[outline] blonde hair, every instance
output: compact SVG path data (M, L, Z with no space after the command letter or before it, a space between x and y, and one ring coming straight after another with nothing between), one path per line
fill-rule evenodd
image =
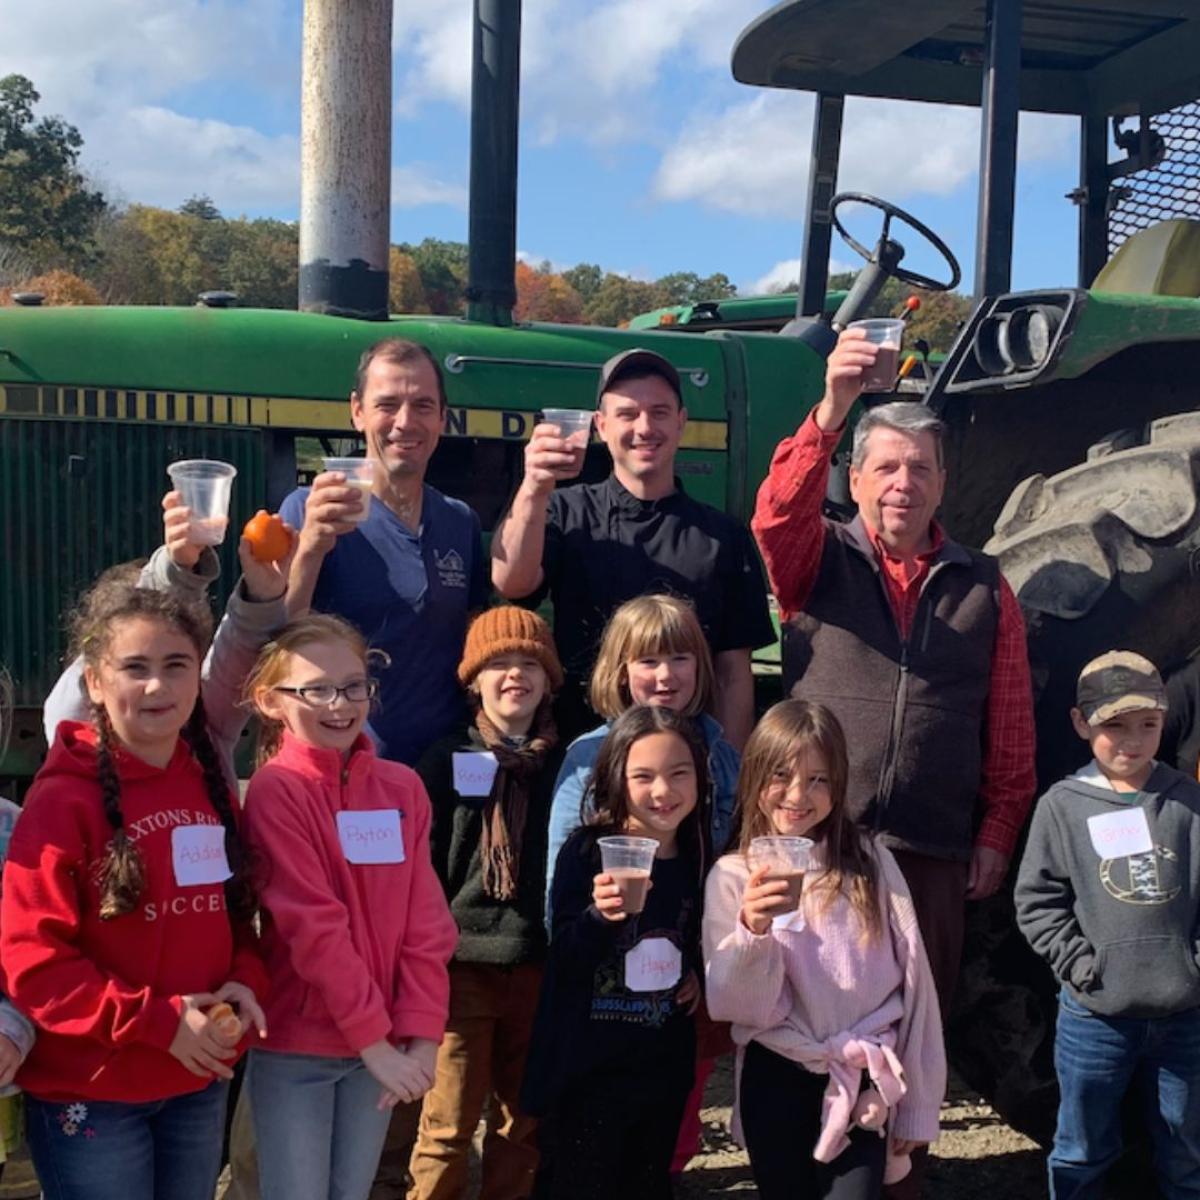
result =
M711 652L693 607L688 601L674 596L658 594L640 596L624 603L613 613L606 627L590 682L589 697L594 710L609 721L614 720L633 703L628 680L628 664L642 657L671 653L691 653L696 660L696 688L690 702L681 710L683 715L693 718L712 709L715 689Z
M368 670L376 658L383 659L385 666L390 661L383 652L370 650L366 640L356 627L347 621L332 614L310 613L291 622L263 647L244 684L243 702L255 708L260 722L256 746L256 765L261 766L278 752L283 732L283 722L264 716L257 697L282 683L290 670L290 657L308 644L341 642L362 659L364 670Z
M845 735L835 715L823 705L791 698L771 706L752 732L744 751L738 779L736 809L738 851L747 856L753 838L775 834L774 824L760 802L776 770L788 770L814 750L823 758L828 772L831 813L808 835L825 846L826 868L813 879L812 887L819 898L818 912L825 912L840 894L846 894L867 938L873 939L881 933L876 864L862 834L846 814L845 803L849 770Z

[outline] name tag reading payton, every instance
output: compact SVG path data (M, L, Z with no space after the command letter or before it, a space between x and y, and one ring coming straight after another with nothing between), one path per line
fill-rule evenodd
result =
M670 939L653 937L644 939L625 955L625 985L632 992L659 992L673 987L680 979L682 972L682 957L679 949Z
M1140 807L1127 810L1097 815L1087 818L1088 830L1093 847L1101 859L1114 859L1153 851L1153 843L1145 812Z
M225 853L225 831L222 825L195 824L172 828L172 856L176 884L180 886L193 886L222 883L232 876Z
M452 755L453 787L461 797L486 797L490 795L498 765L495 755L491 752L456 752Z
M337 813L337 823L340 842L347 861L356 864L381 864L404 863L405 857L399 810L394 809L361 811L345 811Z

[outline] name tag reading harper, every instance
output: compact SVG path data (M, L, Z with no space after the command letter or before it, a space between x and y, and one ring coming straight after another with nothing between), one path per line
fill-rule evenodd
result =
M405 859L400 812L395 809L340 812L336 816L340 842L347 861L356 864L378 864L403 863Z
M223 825L196 824L173 827L172 832L172 857L176 884L180 886L194 886L222 883L231 877L225 849L225 831Z
M679 948L667 938L651 937L644 939L625 955L625 984L628 990L635 992L655 992L667 990L678 982L682 973L682 957Z

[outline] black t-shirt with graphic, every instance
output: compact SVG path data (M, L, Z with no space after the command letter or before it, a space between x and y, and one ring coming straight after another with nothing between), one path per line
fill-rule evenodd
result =
M531 1115L544 1116L567 1089L583 1085L591 1091L619 1091L648 1080L655 1088L690 1088L695 1052L694 1020L677 1002L678 990L691 971L698 971L701 892L698 865L687 855L655 860L644 912L620 922L606 921L591 904L592 881L601 868L596 829L580 828L571 835L559 855L552 892L553 923L552 939L522 1092L522 1108Z

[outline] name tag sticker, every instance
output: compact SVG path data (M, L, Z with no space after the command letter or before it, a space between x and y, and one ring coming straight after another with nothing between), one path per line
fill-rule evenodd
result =
M222 825L195 824L172 828L172 856L176 884L180 886L193 886L222 883L232 876L225 853L225 831Z
M394 809L363 811L345 811L337 813L337 823L340 842L347 861L356 864L381 864L404 863L405 857L399 810Z
M644 939L625 955L625 985L632 992L660 992L672 987L680 980L682 972L682 957L679 948L667 938L650 937Z
M453 787L461 797L485 797L490 795L498 767L498 763L493 752L465 752L455 752L452 757Z
M1101 859L1114 859L1153 851L1153 843L1145 812L1140 807L1127 810L1102 814L1088 818L1088 830L1093 847Z
M776 931L794 931L799 932L805 929L806 925L802 907L795 910L777 915L772 919L772 929Z

